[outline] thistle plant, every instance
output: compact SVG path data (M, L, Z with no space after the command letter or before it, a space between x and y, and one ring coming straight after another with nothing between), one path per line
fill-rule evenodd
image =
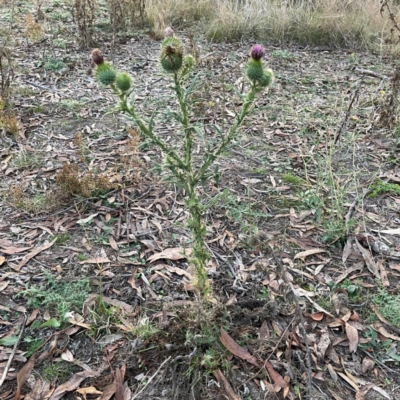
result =
M171 77L172 85L179 107L177 112L168 111L168 116L174 118L180 125L183 138L181 146L176 147L166 142L154 132L153 118L146 122L137 112L132 94L132 78L125 72L119 73L109 64L105 61L100 49L92 50L92 60L96 67L95 75L99 83L105 86L109 86L119 98L118 112L123 112L130 116L134 124L140 129L142 134L154 145L159 147L164 152L164 162L163 169L169 172L169 178L184 189L185 203L190 216L188 223L192 236L193 241L190 261L196 268L196 280L195 285L202 296L207 297L210 288L207 273L206 265L210 255L205 244L206 228L204 221L204 215L210 205L215 203L216 198L206 204L198 193L198 186L205 183L214 174L209 170L215 160L223 154L232 143L237 136L237 131L247 116L252 110L257 94L261 92L272 83L273 77L272 71L264 67L262 60L265 50L261 45L255 45L251 51L251 57L246 68L246 74L250 84L249 91L244 95L238 92L242 102L241 111L236 113L234 122L226 134L216 128L220 137L219 142L214 149L209 145L200 163L194 163L192 157L195 135L200 129L190 121L190 96L193 91L199 75L195 76L190 84L186 84L188 77L194 66L194 59L190 54L185 55L183 45L180 39L175 36L174 31L169 27L165 31L165 37L161 45L160 58L160 64L163 71Z

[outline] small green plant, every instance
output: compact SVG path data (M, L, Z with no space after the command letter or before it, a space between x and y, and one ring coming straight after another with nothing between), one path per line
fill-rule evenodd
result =
M52 382L56 379L61 383L67 381L70 377L77 369L75 365L71 363L69 363L62 361L54 361L54 362L46 364L42 372L42 375L45 381Z
M66 67L66 65L62 60L50 58L45 62L44 67L45 70L53 71L57 71L62 69Z
M67 232L63 233L61 233L54 236L54 237L56 240L56 242L55 243L59 245L66 243L70 238L71 237L69 233Z
M202 358L201 365L205 367L209 372L211 372L218 368L221 363L221 353L217 352L214 348L208 348Z
M271 53L272 57L287 60L294 60L295 58L294 54L286 50L276 50Z
M35 308L43 308L51 311L55 311L60 321L64 321L66 319L65 315L72 311L81 311L83 304L89 293L89 280L86 276L81 278L76 282L65 282L60 280L56 280L51 274L45 271L44 276L46 282L47 283L41 286L33 285L18 293L17 296L21 296L27 299L27 306Z
M36 338L30 336L26 336L23 340L27 345L27 358L28 358L40 348L44 341L44 339Z
M400 185L395 183L388 183L380 180L372 184L370 188L371 192L369 195L370 198L373 198L385 193L392 193L396 195L400 194Z
M264 287L262 287L259 292L257 296L257 300L263 300L268 298L268 290Z
M144 316L140 318L135 326L132 330L132 334L144 340L148 339L159 331L151 322L149 318L146 316Z
M302 186L302 185L306 185L307 183L305 180L295 175L294 175L287 173L282 175L282 180L293 185Z
M355 297L360 295L360 291L361 289L360 285L355 284L349 279L345 279L340 286L342 288L346 290L349 296L354 298Z
M393 295L389 294L386 290L382 288L378 288L378 293L374 297L372 301L376 304L381 315L385 318L394 326L400 328L400 295Z
M363 336L368 339L369 339L369 343L359 344L360 347L378 354L383 352L385 353L390 349L390 345L392 342L392 340L381 341L378 336L378 334L375 330L368 326L364 332L363 331Z
M265 51L261 45L255 45L251 51L251 57L247 65L246 74L250 84L250 88L246 95L238 94L242 102L241 110L235 114L235 121L227 133L222 132L218 127L214 126L220 137L220 142L213 148L209 145L199 163L193 161L193 150L197 134L201 139L203 130L200 126L193 124L190 119L190 97L200 76L196 76L190 84L184 85L194 66L194 56L184 54L183 44L175 35L171 28L167 28L161 45L160 62L163 71L171 77L173 82L172 88L178 101L179 108L177 112L166 110L166 117L176 121L181 127L180 135L182 144L181 148L176 148L166 142L154 132L153 116L149 121L144 120L136 111L135 104L130 97L133 91L132 86L132 78L125 72L119 73L109 64L105 62L102 52L98 49L92 50L92 60L96 67L96 78L102 85L110 87L119 98L119 105L117 111L128 114L135 124L150 143L160 148L165 153L165 160L161 168L168 173L168 179L183 188L185 192L185 203L190 215L188 223L193 239L191 263L196 267L196 285L202 296L207 297L209 290L206 265L210 257L205 243L206 229L203 219L206 210L219 199L215 198L208 203L203 200L197 189L200 184L204 184L211 178L218 179L218 169L210 170L215 161L230 147L237 137L238 130L252 109L258 93L262 91L271 84L273 77L272 71L264 67L262 61Z
M77 254L77 256L76 256L79 262L80 261L84 261L88 259L88 257L86 255L82 254Z
M302 208L309 209L318 209L323 207L324 203L317 189L309 189L298 193L298 200Z
M66 99L60 101L60 105L61 105L68 110L72 112L81 110L85 103L84 102L73 99Z
M67 45L66 46L66 41L62 39L54 39L54 43L55 47L62 48L62 49L66 49Z
M40 167L42 164L42 160L40 156L36 153L32 152L29 151L24 148L23 148L13 157L12 161L12 165L15 167L20 168L31 168ZM1 121L0 124L1 126Z

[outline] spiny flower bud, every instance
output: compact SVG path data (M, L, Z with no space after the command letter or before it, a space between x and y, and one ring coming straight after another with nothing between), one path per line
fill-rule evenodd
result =
M99 65L104 63L104 57L100 49L94 49L91 54L91 57L94 64Z
M264 73L263 65L262 64L261 60L259 60L251 59L248 63L246 72L249 79L251 81L255 83L263 79Z
M171 27L167 27L164 32L164 37L174 37L174 31Z
M161 46L161 52L160 57L161 65L165 72L172 73L179 71L182 66L183 62L183 48L182 44L180 40L174 37L169 36L164 39Z
M251 55L252 59L257 61L262 59L261 58L265 55L265 51L264 47L258 44L257 44L253 46L251 50Z
M125 92L129 90L131 88L132 80L130 76L125 72L123 72L117 75L115 83L118 89L122 91L120 92Z
M184 64L186 68L191 69L194 65L195 61L194 57L190 54L189 54L184 57Z
M108 64L104 62L103 63L97 66L96 72L96 76L99 82L104 85L110 85L114 83L117 75L115 70Z
M264 73L262 79L261 79L257 82L260 87L267 87L271 85L273 81L274 77L273 71L270 69L264 69Z

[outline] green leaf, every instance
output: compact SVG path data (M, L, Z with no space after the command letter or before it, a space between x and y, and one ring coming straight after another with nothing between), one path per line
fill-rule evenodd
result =
M14 346L18 339L18 337L16 336L10 336L0 340L0 345L6 346L9 347Z
M61 323L57 320L55 318L51 318L51 319L40 325L39 328L47 327L56 328L60 327L61 325Z
M389 355L393 360L398 361L400 362L400 356L396 354L389 354Z
M191 128L195 131L200 138L204 141L204 135L202 129L198 126L192 126Z
M199 72L193 79L190 85L185 91L184 98L186 102L187 97L193 92L195 85L197 81L200 77L201 76Z

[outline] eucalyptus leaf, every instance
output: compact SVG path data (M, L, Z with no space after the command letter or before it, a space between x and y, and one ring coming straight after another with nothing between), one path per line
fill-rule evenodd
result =
M49 327L52 328L58 328L62 325L61 324L58 320L54 319L56 318L52 318L50 319L39 326L39 328Z
M0 345L8 347L10 347L14 346L18 339L18 336L11 336L1 339L0 340Z

